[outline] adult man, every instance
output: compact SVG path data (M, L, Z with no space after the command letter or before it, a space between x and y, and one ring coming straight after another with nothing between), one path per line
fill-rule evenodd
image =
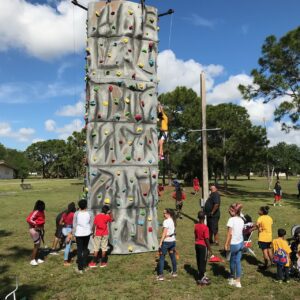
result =
M219 245L218 228L218 224L220 217L220 196L217 189L216 185L212 182L210 185L210 191L211 191L210 195L205 204L204 211L206 215L207 219L207 225L209 229L210 240L210 244L211 243L215 242L215 245Z

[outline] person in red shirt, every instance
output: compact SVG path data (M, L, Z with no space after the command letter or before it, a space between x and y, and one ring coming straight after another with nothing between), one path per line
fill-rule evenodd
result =
M102 209L102 212L95 217L94 222L93 230L94 250L94 259L93 261L89 263L89 267L93 268L97 266L97 258L100 247L102 251L101 262L100 267L106 267L107 265L107 255L106 255L108 243L108 234L109 236L108 227L108 223L112 222L113 218L110 209L108 205L104 205Z
M43 239L44 232L45 216L44 212L45 208L45 203L41 200L37 200L34 207L33 211L29 214L26 220L29 225L29 233L33 241L34 245L32 252L30 264L33 266L37 266L45 261L39 258L38 257L38 251L40 247L40 244Z
M200 185L199 180L196 176L193 180L193 185L194 193L197 194L200 190Z
M69 203L68 208L66 212L62 214L62 217L60 221L60 225L64 225L63 226L62 232L65 238L65 242L64 261L64 266L69 266L70 264L69 259L69 255L71 248L72 239L71 234L73 226L73 221L74 215L76 211L76 207L74 202L70 202L72 203Z
M211 284L209 280L205 275L207 259L208 254L207 249L211 254L212 252L209 241L209 231L208 227L204 224L205 217L205 213L199 210L198 214L198 218L199 222L195 224L194 228L195 240L195 244L196 258L198 270L198 276L197 284L201 285L202 286Z

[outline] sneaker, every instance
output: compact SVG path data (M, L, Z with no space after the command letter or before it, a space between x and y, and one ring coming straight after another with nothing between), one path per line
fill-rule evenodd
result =
M171 276L175 278L178 276L177 273L178 272L171 272Z
M44 260L40 259L38 259L37 262L39 264L44 263Z
M290 283L290 280L285 280L285 283Z
M97 266L98 265L94 262L91 262L88 264L89 268L96 268Z
M163 275L158 275L157 278L158 281L164 281L164 279Z
M238 282L236 281L234 285L235 287L240 288L242 287L240 282Z
M58 255L60 254L56 251L52 251L48 254L53 255Z
M107 263L101 263L100 266L100 268L104 268L107 267Z
M284 281L280 280L275 279L274 281L273 279L273 282L280 284L284 283L282 282Z
M232 286L233 286L237 283L236 282L234 278L230 278L228 281L228 284Z
M274 208L276 205L274 202L273 204Z
M279 206L282 206L280 203Z
M164 160L165 159L164 156L160 156L160 160Z
M35 260L31 260L30 263L30 265L34 266L38 266L38 262Z
M197 285L203 286L210 285L210 282L205 280L203 277L201 280L197 280Z
M78 268L75 268L75 272L79 274L83 274L83 270L79 270Z

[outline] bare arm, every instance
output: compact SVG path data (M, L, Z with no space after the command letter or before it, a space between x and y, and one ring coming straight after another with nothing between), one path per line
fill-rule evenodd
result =
M214 204L213 208L211 212L211 215L214 215L217 210L218 209L220 205L218 204Z
M230 247L230 244L232 236L232 228L230 227L229 226L227 232L226 241L224 247L226 251L228 251Z
M164 228L162 234L162 236L160 242L159 247L161 247L164 240L167 236L167 228Z
M205 242L207 247L210 254L212 254L212 250L210 244L209 239L205 238Z

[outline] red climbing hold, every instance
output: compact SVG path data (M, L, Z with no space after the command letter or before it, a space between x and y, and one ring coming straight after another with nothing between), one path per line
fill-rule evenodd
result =
M141 121L142 119L142 115L138 114L135 115L135 120L137 121Z
M109 86L109 91L112 92L113 90L113 86Z

